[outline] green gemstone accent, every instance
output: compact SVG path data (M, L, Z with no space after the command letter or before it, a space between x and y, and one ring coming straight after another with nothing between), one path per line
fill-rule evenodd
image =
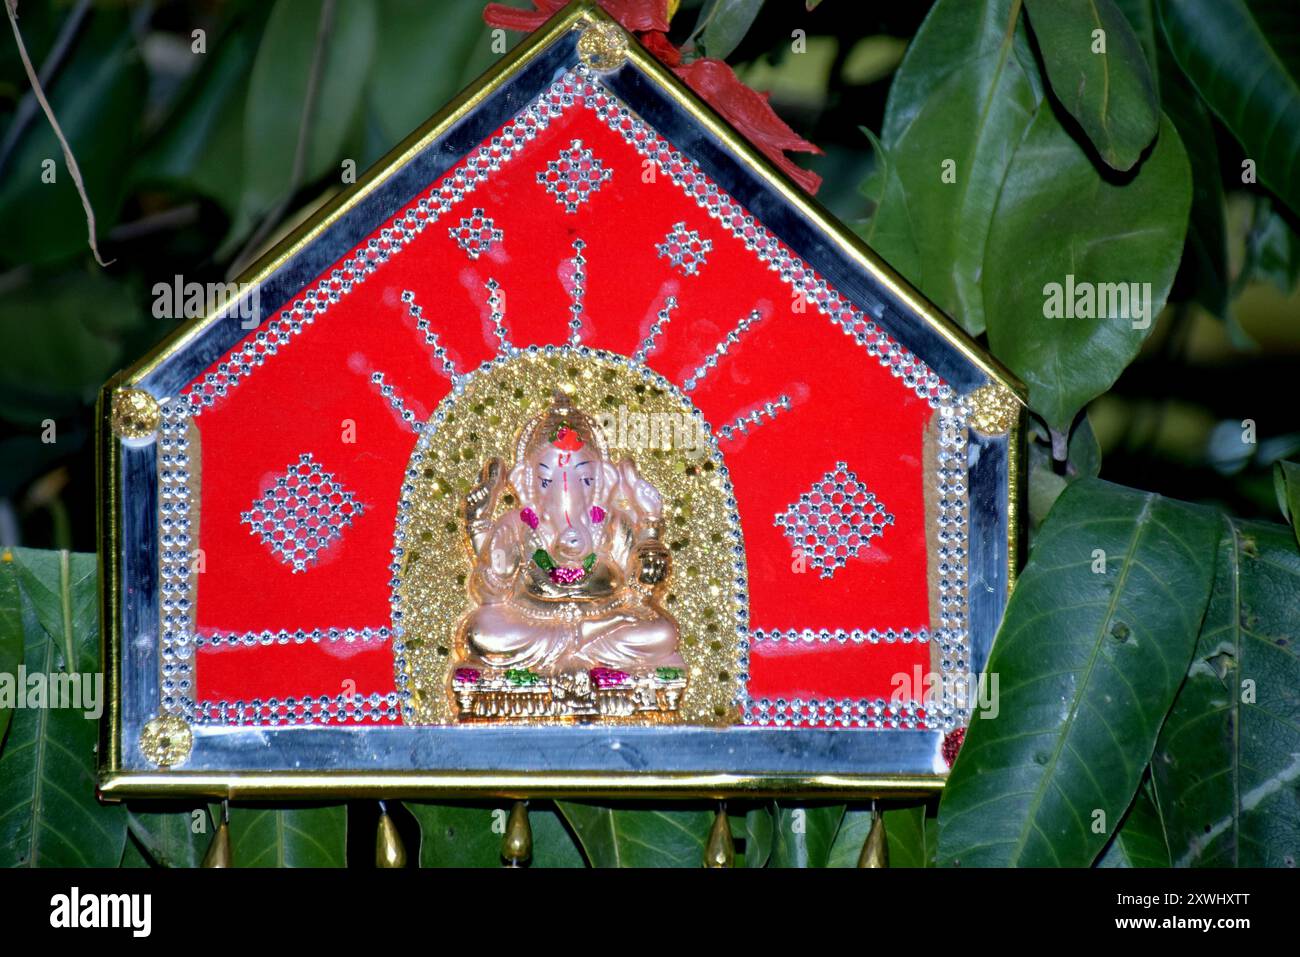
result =
M533 559L536 564L545 571L549 571L556 567L555 563L546 549L540 548L533 553Z
M594 565L597 557L595 553L591 553L584 559L582 564L584 571L589 573Z
M540 683L542 680L541 676L527 669L510 669L505 674L506 679L512 684L518 686L530 686Z
M660 667L655 670L656 679L667 682L679 679L682 675L682 670L674 667Z

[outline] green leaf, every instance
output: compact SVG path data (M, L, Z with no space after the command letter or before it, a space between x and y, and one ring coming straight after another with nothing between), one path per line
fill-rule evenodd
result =
M700 42L705 56L725 60L742 41L762 7L764 0L711 0L710 5L700 18L704 28L700 31Z
M937 820L934 815L935 808L929 805L919 805L908 808L885 810L883 816L890 856L890 867L922 868L935 866L937 847Z
M1218 523L1212 511L1085 478L1066 488L1045 524L1010 601L986 670L999 681L994 691L996 715L976 712L943 794L939 814L939 861L964 866L1088 866L1095 860L1129 805L1153 751L1159 729L1186 671L1209 596Z
M1278 525L1230 520L1223 522L1213 594L1186 679L1162 730L1152 766L1173 860L1177 866L1294 867L1300 858L1300 554L1290 531Z
M908 205L908 196L897 167L888 151L874 134L864 126L859 128L871 143L876 161L873 171L861 188L861 193L874 204L873 213L867 222L854 226L855 230L861 238L888 262L891 267L918 287L923 282L924 267Z
M22 708L13 709L8 735L0 755L0 866L116 867L121 862L126 836L126 808L98 803L95 792L95 754L102 701L87 700L103 690L99 659L96 556L13 548L11 561L0 562L0 578L10 579L3 592L19 597L17 620L24 642L23 662L28 674ZM79 675L77 687L87 693L76 707L36 706L30 695L41 685L48 690L42 705L77 703L53 696L52 677ZM58 685L71 693L71 678L61 678ZM38 675L44 678L38 686L31 680Z
M376 128L377 152L381 155L444 106L465 84L493 62L495 56L491 51L489 27L483 20L481 4L430 4L422 0L378 0L378 34L376 48L383 54L376 57L368 76L365 98L368 118ZM419 75L422 80L412 83L410 77Z
M253 807L232 805L229 812L232 864L239 868L324 867L344 867L346 863L347 810L345 805L285 807Z
M43 420L80 411L123 360L123 341L147 314L125 283L113 281L101 271L90 273L79 271L59 275L44 282L29 282L0 296L0 354L6 357L0 368L0 417L39 428Z
M1300 35L1300 9L1290 0L1157 0L1158 15L1174 56L1203 99L1241 143L1247 158L1254 161L1258 179L1272 190L1295 212L1300 214L1300 58L1295 38Z
M12 552L20 586L27 598L31 601L40 625L55 642L54 664L69 673L93 672L97 670L100 656L98 642L98 587L97 568L93 555L82 555L61 551L17 549Z
M745 836L744 866L748 868L761 868L766 866L771 857L774 838L774 823L772 811L766 804L751 809L745 814L743 831Z
M734 844L734 868L763 868L770 858L773 836L773 823L770 803L752 805L737 802L728 804L726 812Z
M241 219L235 226L236 236L246 222L265 214L297 188L338 170L345 141L358 117L375 45L377 14L373 0L350 0L332 5L332 18L318 68L319 83L307 123L302 176L296 183L293 176L294 159L306 109L309 80L317 52L317 39L325 6L322 0L276 0L252 66L244 122L244 190L241 200Z
M124 195L125 175L133 156L146 85L145 71L124 11L98 9L91 14L68 59L45 92L76 159L95 214L101 242L115 220ZM0 233L6 240L0 251L0 262L30 265L45 264L88 253L86 216L59 143L43 111L38 111L30 120L0 175ZM54 183L42 181L46 160L54 161ZM14 45L7 23L5 46ZM25 93L29 85L24 77L18 90Z
M793 807L778 805L774 829L774 838L769 867L827 867L836 834L845 815L845 805Z
M1158 805L1148 778L1135 794L1133 802L1107 848L1096 863L1099 868L1166 868L1170 866L1170 858Z
M421 829L420 866L425 868L444 867L502 867L501 853L504 830L510 809L509 805L493 806L450 804L429 804L406 801L404 805L416 819ZM582 854L555 808L547 803L532 802L528 814L533 841L533 855L529 863L531 868L579 868L585 865Z
M1027 384L1031 408L1060 432L1068 429L1079 409L1113 384L1153 329L1175 277L1187 227L1191 196L1191 175L1187 156L1171 123L1164 121L1154 148L1132 174L1102 174L1049 108L1042 108L1009 165L990 234L982 286L991 350ZM1134 287L1141 307L1131 301Z
M1177 66L1157 25L1153 0L1115 0L1136 34L1155 77L1163 109L1178 131L1182 143L1196 145L1189 153L1193 182L1193 198L1186 244L1173 296L1197 301L1215 315L1229 322L1233 321L1228 309L1228 274L1225 201L1214 130L1207 111Z
M24 643L23 619L18 579L14 570L7 568L8 560L0 567L0 676L8 675L16 677L23 659ZM0 696L0 752L2 752L6 733L11 717L13 703Z
M927 805L922 804L909 807L882 811L891 868L921 868L933 866L935 847L935 820L927 817ZM871 826L872 816L870 809L849 809L845 814L831 849L827 867L846 868L856 867Z
M975 335L986 328L985 303L980 290L990 227L1012 156L1042 99L1041 83L1023 25L1017 24L1018 5L1009 0L941 0L933 6L910 46L891 84L881 138L889 163L889 173L899 184L879 194L880 204L867 241L920 290Z
M1153 76L1137 36L1112 0L1024 0L1054 94L1085 131L1105 163L1121 172L1131 169L1154 138L1160 123L1160 105Z
M1187 298L1194 299L1219 318L1228 319L1229 288L1225 199L1213 125L1205 108L1173 64L1168 51L1162 42L1159 49L1162 99L1165 110L1184 143L1196 144L1188 153L1192 174L1193 193L1189 224L1180 272L1180 284L1187 286Z
M1154 70L1157 59L1157 40L1158 26L1152 0L1113 0L1114 5L1125 17L1140 45L1150 67ZM1155 77L1157 89L1161 86L1161 79L1157 73Z
M1244 288L1249 281L1255 279L1270 282L1288 296L1300 278L1300 236L1297 231L1265 195L1256 201L1251 226L1246 238L1246 258L1238 284L1239 289Z
M1283 515L1291 524L1300 543L1300 464L1284 460L1274 463L1274 480L1278 503Z
M132 837L141 847L157 866L194 868L199 866L213 838L215 827L206 807L202 805L159 805L131 803L128 807L128 827ZM201 817L196 818L196 811Z
M206 54L198 54L202 63L153 142L149 144L133 171L134 182L146 184L172 184L195 191L217 203L233 216L239 206L242 181L242 164L230 160L243 154L244 116L249 86L249 75L266 17L255 14L227 30Z
M134 840L129 833L124 845L122 858L118 866L122 868L135 869L146 869L154 866L135 839Z
M576 834L592 867L699 867L703 866L706 843L715 816L712 810L679 809L667 810L650 809L620 810L583 803L560 801L556 805Z

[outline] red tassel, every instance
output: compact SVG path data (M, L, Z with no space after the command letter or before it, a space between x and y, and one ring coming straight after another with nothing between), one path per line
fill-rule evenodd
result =
M817 154L823 153L816 145L797 135L773 110L766 94L761 94L743 84L730 66L723 61L712 58L702 58L674 70L686 83L805 191L815 193L823 180L819 175L798 166L785 155L786 149Z
M668 39L665 33L658 31L646 31L638 34L638 38L643 46L653 55L667 66L674 67L679 66L682 60L680 52Z
M525 10L499 3L490 3L485 7L483 15L485 22L490 26L519 31L530 32L541 26L565 5L565 0L532 0L534 10Z
M669 29L668 0L600 0L600 7L630 32L654 31L665 32Z
M695 92L708 103L801 188L810 194L816 194L823 177L797 165L786 154L786 150L822 154L817 146L795 133L773 110L767 96L745 86L728 64L718 59L701 58L683 66L680 51L665 36L669 26L669 0L600 0L600 6L627 30L635 33L649 52L670 68ZM489 3L484 11L484 19L490 26L531 32L541 26L565 5L565 0L532 0L534 10L523 10L498 3Z

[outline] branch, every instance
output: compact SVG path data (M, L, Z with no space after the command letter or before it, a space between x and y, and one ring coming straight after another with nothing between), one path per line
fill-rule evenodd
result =
M78 36L86 14L91 9L91 0L80 0L77 7L66 17L60 31L38 74L42 86L49 84L62 65L64 59ZM2 172L28 124L38 111L34 93L29 91L20 102L0 148L0 172Z
M34 94L49 122L61 146L67 167L80 197L86 216L88 232L88 244L97 263L102 267L107 267L112 261L107 262L101 257L96 240L95 216L76 159L45 95L40 81L26 49L18 26L16 10L17 0L5 0L5 9L11 24L19 54Z

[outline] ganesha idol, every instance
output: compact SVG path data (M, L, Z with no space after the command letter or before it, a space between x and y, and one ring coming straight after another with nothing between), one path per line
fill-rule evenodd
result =
M557 392L549 409L526 424L518 438L513 468L493 457L483 465L479 481L466 496L464 514L473 564L468 583L470 607L457 628L452 689L462 719L667 716L676 710L686 683L686 665L679 651L679 625L659 604L671 571L670 554L660 540L663 510L659 491L639 474L633 459L612 462L602 430L563 394ZM493 519L508 481L517 495L512 507Z

